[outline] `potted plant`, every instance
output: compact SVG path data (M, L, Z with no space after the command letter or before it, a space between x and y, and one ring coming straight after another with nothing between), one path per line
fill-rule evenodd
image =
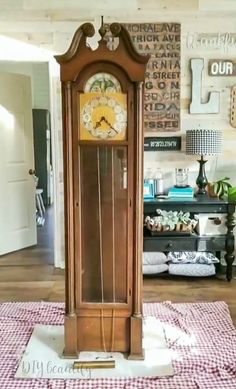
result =
M228 191L228 198L229 202L236 202L236 187L230 187Z
M236 187L232 187L231 183L229 182L230 178L229 177L225 177L223 178L218 180L208 185L208 194L212 197L218 197L221 199L227 199L230 201L236 201Z

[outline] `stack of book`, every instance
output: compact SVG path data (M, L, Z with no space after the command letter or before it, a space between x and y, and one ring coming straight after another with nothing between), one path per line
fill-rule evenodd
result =
M171 189L170 187L168 194L168 198L193 198L194 196L194 191L192 187L172 187Z

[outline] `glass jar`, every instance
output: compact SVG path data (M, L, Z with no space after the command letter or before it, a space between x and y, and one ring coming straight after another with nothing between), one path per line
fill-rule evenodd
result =
M163 176L162 171L161 173L160 169L157 169L155 173L154 182L154 195L156 196L160 195L164 193Z
M188 169L186 168L176 168L175 171L175 186L178 187L187 187L188 185Z

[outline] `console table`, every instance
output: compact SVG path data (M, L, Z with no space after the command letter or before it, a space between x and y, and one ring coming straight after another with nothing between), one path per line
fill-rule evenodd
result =
M227 201L209 197L205 195L199 195L192 199L180 198L176 199L172 198L163 199L159 198L149 199L144 199L144 217L156 215L156 209L179 211L190 212L191 215L206 213L223 213L227 214L227 222L226 220L227 232L225 235L205 236L194 233L188 236L176 235L170 231L167 237L166 234L155 236L149 236L148 231L144 231L144 251L212 251L219 254L221 251L225 251L226 269L226 277L229 282L232 278L232 265L235 257L234 254L234 235L233 230L236 225L234 215L236 203L230 203Z

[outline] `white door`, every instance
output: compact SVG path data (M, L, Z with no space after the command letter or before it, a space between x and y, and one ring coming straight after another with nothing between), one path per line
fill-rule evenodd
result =
M34 168L33 136L32 113L31 84L30 77L17 74L4 73L0 73L0 255L27 247L36 244L37 240L36 235L35 186L33 176L29 174L29 170Z

